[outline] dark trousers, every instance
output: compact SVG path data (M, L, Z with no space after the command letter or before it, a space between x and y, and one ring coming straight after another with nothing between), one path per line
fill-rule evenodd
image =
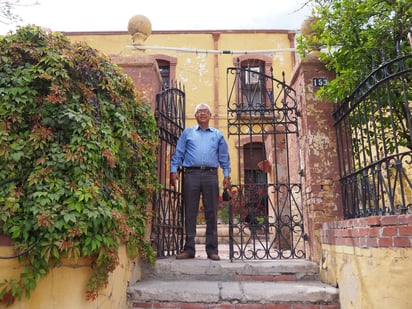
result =
M219 194L217 170L186 170L184 176L184 197L185 217L186 239L184 247L184 251L195 256L195 243L197 216L198 216L200 196L202 196L206 222L206 253L209 255L218 253L217 217L218 196Z

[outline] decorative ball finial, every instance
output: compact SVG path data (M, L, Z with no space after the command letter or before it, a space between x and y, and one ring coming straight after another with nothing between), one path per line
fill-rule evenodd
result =
M128 33L132 36L133 44L138 45L142 45L147 38L151 33L152 32L152 28L150 20L146 17L142 15L136 15L131 18L130 19L128 25Z
M309 42L309 47L308 45L309 50L307 52L306 58L309 59L317 59L320 57L321 45L320 43L317 43L317 36L316 32L313 27L317 21L317 18L313 16L308 16L303 22L301 26L301 33L305 39L306 38Z
M312 28L314 23L316 22L316 17L312 16L309 16L302 22L301 27L301 33L305 36L313 36L315 33L314 29Z

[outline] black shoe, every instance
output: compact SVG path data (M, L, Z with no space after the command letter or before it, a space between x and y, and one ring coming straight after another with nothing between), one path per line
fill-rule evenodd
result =
M194 255L192 255L186 252L183 252L181 253L176 256L176 259L193 259L194 257Z
M210 259L214 261L219 261L220 259L219 255L217 254L210 254L209 256L208 254L208 259Z

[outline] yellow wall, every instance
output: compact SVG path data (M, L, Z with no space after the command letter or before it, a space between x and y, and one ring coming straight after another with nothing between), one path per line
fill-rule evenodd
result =
M412 249L411 245L412 227L412 214L395 214L394 215L376 216L356 218L339 221L323 223L321 233L321 248L322 254L320 266L320 274L322 281L339 287L340 295L341 309L407 309L412 308L412 299L409 294L409 288L412 282Z
M325 282L339 287L341 309L407 309L412 308L412 299L410 296L410 288L412 281L412 248L363 248L347 246L335 246L322 244L321 280Z
M177 61L175 81L182 83L185 87L187 111L186 126L196 124L193 113L195 105L201 102L207 102L214 110L211 125L219 129L226 135L227 129L226 107L227 93L226 68L234 66L240 54L232 54L188 53L166 50L156 50L138 51L128 48L132 43L130 35L125 32L109 32L107 33L63 33L73 41L85 41L93 47L108 55L122 56L160 54L175 57ZM140 267L138 262L129 260L123 250L120 254L120 265L111 276L109 285L100 295L96 301L85 301L86 283L90 275L90 266L86 260L80 259L78 263L67 262L54 269L44 278L39 283L37 287L32 293L29 300L24 299L7 308L14 309L49 309L95 308L104 309L114 308L118 309L126 308L126 288L129 282L134 282L140 278ZM289 48L293 46L294 32L284 31L237 31L185 31L153 32L145 42L145 46L161 46L205 50L268 50ZM280 53L270 53L264 56L271 58L275 77L281 79L284 70L287 81L291 76L294 62L295 54L288 51ZM0 282L13 275L17 276L22 271L16 259L11 260L0 260ZM234 138L228 140L232 159L232 178L236 179L236 161L237 151ZM8 256L13 254L13 247L0 246L0 256Z
M86 285L91 273L90 262L86 259L79 259L76 264L74 261L64 261L60 267L55 268L45 277L41 279L36 289L32 292L29 301L24 297L21 301L17 301L10 307L0 304L0 308L15 309L81 309L127 309L127 296L126 289L129 282L132 284L138 280L141 275L139 263L135 260L131 260L127 257L125 248L123 246L119 252L119 265L116 269L110 276L108 286L99 293L99 297L94 301L88 301L85 299ZM22 269L17 260L13 259L8 260L0 259L0 282L15 275L16 279ZM0 246L0 256L10 256L14 254L12 246Z
M186 99L186 127L196 124L193 113L195 105L201 102L207 102L214 110L214 117L211 121L211 125L221 130L225 136L227 132L227 91L226 68L235 66L237 58L245 54L223 54L183 52L168 49L164 50L150 49L142 51L129 48L132 44L132 37L126 32L106 32L74 33L64 33L73 41L84 41L108 55L137 55L160 54L177 58L175 81L182 83L185 87ZM210 50L247 51L253 55L253 51L260 50L269 50L286 49L294 47L295 32L283 30L222 30L218 31L154 31L145 41L144 46L175 48L190 50L196 49L200 51ZM283 52L271 52L264 55L272 61L273 72L275 78L282 80L282 72L284 72L286 81L290 80L294 68L296 53L288 51ZM232 161L232 179L236 184L237 174L237 151L234 138L228 140Z

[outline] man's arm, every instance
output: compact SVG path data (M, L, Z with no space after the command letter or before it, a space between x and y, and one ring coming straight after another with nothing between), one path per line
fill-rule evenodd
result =
M230 184L230 181L231 165L229 152L228 145L226 141L223 136L222 134L219 143L218 158L220 167L223 169L223 174L226 179L226 183L228 180Z

